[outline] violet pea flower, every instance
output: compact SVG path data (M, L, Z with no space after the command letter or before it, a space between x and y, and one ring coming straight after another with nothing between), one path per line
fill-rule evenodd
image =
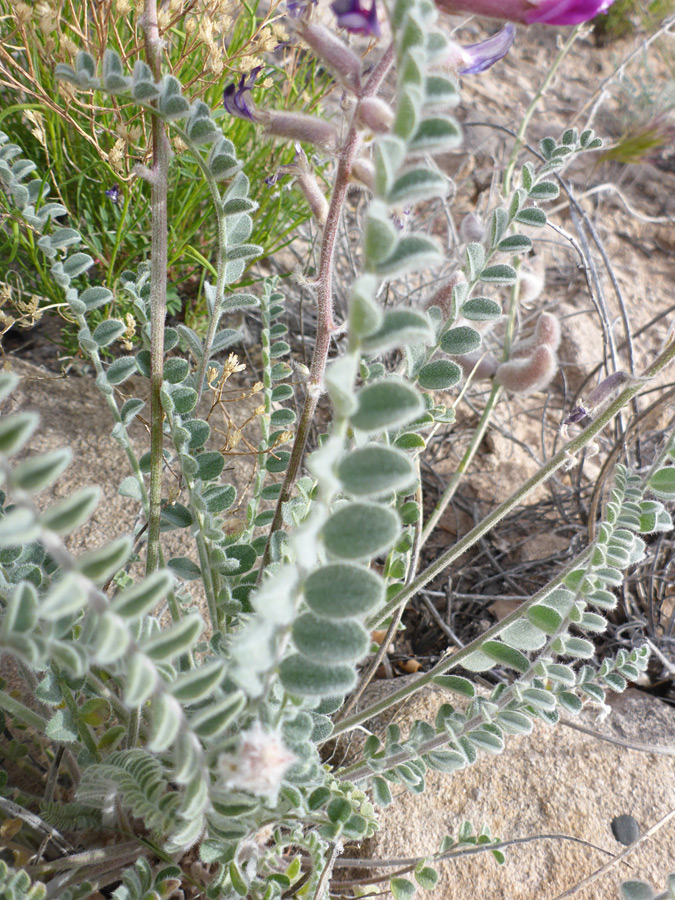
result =
M337 17L337 26L346 30L351 33L362 34L366 36L378 38L382 35L377 17L376 0L371 0L370 10L366 8L362 0L334 0L330 7Z
M613 0L437 0L437 4L440 9L451 14L473 14L526 24L540 23L559 26L574 25L587 21L604 12L611 6Z
M251 70L249 76L242 75L238 84L232 83L226 86L223 92L223 104L227 112L233 116L254 122L258 121L255 107L250 97L257 75L262 67L257 67Z
M510 23L490 38L461 48L458 70L459 75L469 75L478 73L487 69L507 54L514 41L516 28Z

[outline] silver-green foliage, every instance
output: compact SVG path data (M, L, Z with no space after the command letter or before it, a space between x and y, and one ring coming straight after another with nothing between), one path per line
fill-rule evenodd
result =
M308 860L307 894L311 896L339 841L371 836L377 819L363 780L380 806L391 801L390 783L421 793L427 768L451 773L472 763L480 752L499 753L508 735L529 733L536 718L554 724L562 711L577 714L584 702L603 703L606 689L620 690L647 665L642 648L594 666L591 635L603 630L625 570L643 557L642 534L673 527L662 501L675 498L674 466L659 464L645 481L620 468L596 540L568 570L498 626L428 674L431 680L466 699L458 708L443 703L434 723L415 722L408 736L392 725L383 744L371 734L356 764L332 771L322 764L317 747L334 733L334 719L358 679L357 664L369 650L369 633L390 611L387 606L416 565L414 547L419 528L419 460L427 431L453 421L453 412L424 392L457 387L463 374L454 362L436 354L461 355L481 348L479 331L456 320L489 321L502 315L495 299L472 295L477 286L513 284L517 271L493 255L525 253L531 242L515 226L543 226L547 217L535 203L555 199L558 185L546 177L596 140L587 132L541 142L545 162L537 171L528 163L508 205L493 210L486 238L465 248L466 282L454 288L450 312L382 308L377 296L389 280L443 262L439 243L422 232L399 233L390 222L398 207L445 196L450 185L431 159L457 146L462 132L446 109L459 99L455 82L433 69L448 44L428 0L398 0L391 11L396 50L397 91L392 131L375 142L375 194L364 219L363 272L352 284L345 351L327 367L324 385L333 406L333 419L283 511L284 531L266 537L271 515L261 504L277 499L289 453L276 447L296 415L282 404L292 397L281 291L268 281L261 297L231 290L260 248L249 243L255 209L240 159L203 102L186 100L176 79L166 74L158 84L142 61L129 74L116 54L106 50L99 75L93 58L84 52L57 73L82 89L108 91L156 113L185 140L210 188L219 227L215 285L204 283L210 322L205 340L184 325L166 329L162 402L166 465L180 469L184 503L167 502L162 511L161 530L184 529L194 537L198 562L179 556L143 579L128 575L135 543L127 536L79 557L69 553L62 538L87 521L99 499L91 488L42 509L33 498L54 482L71 459L63 449L11 464L38 424L32 413L19 413L0 420L2 503L0 519L0 646L36 673L36 711L0 692L0 706L74 758L80 777L68 804L45 798L38 813L63 832L83 827L143 832L142 855L135 864L110 862L118 900L163 895L187 874L160 862L199 843L199 859L212 869L207 896L277 898L305 884L299 857ZM93 264L76 229L56 224L68 210L46 200L50 185L0 132L0 182L51 264L114 419L113 433L132 469L119 488L148 517L147 457L138 458L127 431L145 405L138 396L119 404L115 389L133 375L150 377L150 286L147 266L121 277L140 327L141 350L109 362L104 350L124 333L125 324L109 316L92 327L90 315L111 303L112 291L76 282ZM199 397L228 365L215 357L238 341L237 331L219 326L224 313L259 305L263 328L262 432L255 480L242 535L228 535L222 515L236 502L235 487L221 480L226 458L209 444L211 425L200 416ZM478 695L471 679L450 673L459 664L470 671L507 670L512 678L487 696ZM3 868L1 887L7 897L41 897L44 887ZM194 610L188 585L194 579L203 585L209 615ZM380 360L390 350L403 350L407 364L392 375ZM423 863L414 874L420 887L433 887L437 873ZM395 896L410 896L412 882L400 878L391 883ZM8 397L17 379L2 372L0 394ZM81 863L79 880L100 877L99 869ZM367 720L339 722L338 733ZM472 843L465 828L458 843Z

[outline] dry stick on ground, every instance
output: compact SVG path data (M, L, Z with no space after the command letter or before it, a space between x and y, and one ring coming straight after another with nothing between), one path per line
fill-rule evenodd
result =
M552 900L563 900L574 895L582 888L586 887L608 872L618 863L622 861L640 845L668 823L675 815L675 808L669 812L636 840L617 855L608 863L598 869L586 878L578 882L573 886L557 896Z

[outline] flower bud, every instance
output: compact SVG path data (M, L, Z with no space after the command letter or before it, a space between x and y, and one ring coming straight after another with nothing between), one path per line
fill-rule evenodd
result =
M394 119L394 113L389 104L377 97L369 97L362 100L359 104L357 112L357 121L359 125L371 131L376 134L387 133Z
M375 169L373 163L368 159L361 157L354 160L351 166L351 176L370 190L374 192L375 178Z
M495 376L497 382L511 392L526 396L546 388L551 382L557 371L557 359L553 350L548 345L544 344L536 348L532 356L522 359L512 359L498 366Z
M276 136L307 142L328 150L335 150L337 145L337 132L334 126L325 120L315 117L293 112L287 112L265 111L263 120L267 132Z
M472 213L468 213L462 220L459 231L459 236L462 243L476 242L480 242L484 235L484 224L478 216Z
M309 23L301 19L298 23L298 32L302 38L344 86L358 96L361 89L360 79L362 66L361 58L338 38L321 25Z

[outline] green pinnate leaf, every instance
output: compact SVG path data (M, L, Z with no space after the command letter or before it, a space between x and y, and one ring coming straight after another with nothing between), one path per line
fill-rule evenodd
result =
M79 571L96 584L101 584L118 571L127 561L131 553L133 543L130 537L124 536L101 548L89 552L79 557L76 564Z
M197 612L187 615L159 633L142 642L141 648L146 655L155 662L169 661L181 654L187 652L192 648L203 631L204 625L202 617Z
M119 593L112 601L112 610L124 618L136 618L147 614L160 603L164 600L173 586L174 580L170 572L166 570L157 570L149 575L137 584Z
M106 379L110 385L117 385L122 383L137 371L136 359L132 356L125 356L117 359L110 365L106 373Z
M180 675L170 687L171 692L176 699L182 703L194 703L204 699L213 693L222 681L225 673L224 660L213 660L202 664L198 668Z
M501 306L495 301L487 297L474 297L463 304L460 311L462 316L467 319L474 321L491 321L500 318L502 314Z
M457 364L449 360L438 359L424 365L420 370L418 374L418 382L419 386L426 390L446 390L454 386L460 382L462 377L462 370Z
M29 412L23 412L0 419L0 453L8 457L19 451L31 437L37 427L39 420L37 413Z
M415 472L408 455L395 449L377 444L370 444L358 448L343 457L337 469L337 474L346 492L359 496L374 496L385 493L399 491L410 487L415 478Z
M659 469L652 475L648 482L648 487L655 496L662 500L675 500L675 466L668 466Z
M448 194L450 184L447 178L439 172L425 168L417 168L405 171L394 181L387 195L387 202L392 206L406 206L438 197L443 198ZM379 258L384 259L385 255Z
M367 432L381 431L390 428L403 426L419 416L423 410L422 398L418 392L406 382L397 378L388 378L365 386L358 394L358 406L351 418L353 426Z
M310 661L300 654L293 654L282 661L279 672L281 682L285 689L298 696L332 696L338 694L345 694L352 690L356 682L356 672L352 665L338 664L326 666Z
M108 346L123 335L126 330L126 324L117 319L108 319L101 322L96 328L92 336L93 340L99 348Z
M386 277L399 276L405 273L440 264L443 257L440 247L434 239L421 235L414 234L400 238L392 253L378 264L377 269L378 274Z
M412 153L426 153L431 154L444 153L457 148L461 144L462 134L459 124L450 116L430 117L420 122L412 138L408 142L408 150Z
M365 617L376 610L384 600L384 582L375 572L358 565L342 562L328 564L316 570L309 575L304 585L305 603L316 615L329 619L340 619L354 617Z
M515 215L515 220L522 224L534 227L542 227L546 225L547 219L545 212L539 208L533 207L529 207L521 210Z
M370 558L390 548L396 539L400 529L399 521L395 512L386 507L371 503L360 502L346 505L333 513L324 526L323 537L328 553L341 559L354 560Z
M449 355L463 355L479 349L481 345L481 336L477 330L469 326L459 326L449 329L442 337L440 343L441 349Z
M407 879L399 877L390 879L390 890L395 900L411 900L415 896L416 890L415 885Z
M38 493L55 481L70 463L72 458L72 453L69 448L62 448L58 450L28 458L17 465L12 475L12 481L16 487L30 493Z
M364 656L369 646L369 634L359 622L353 619L327 621L310 613L304 613L296 619L292 630L293 640L298 651L304 656L318 663L343 663L356 662Z
M366 353L383 352L389 349L410 344L430 344L433 340L433 335L428 319L424 313L407 308L400 308L386 311L377 330L370 333L363 341L363 348Z
M126 668L124 700L126 706L131 709L141 707L154 692L157 686L158 678L156 668L150 659L143 653L137 652L132 656Z
M87 608L89 595L86 582L75 573L70 572L54 583L40 605L39 613L41 618L47 621L56 621L67 616L77 613Z

